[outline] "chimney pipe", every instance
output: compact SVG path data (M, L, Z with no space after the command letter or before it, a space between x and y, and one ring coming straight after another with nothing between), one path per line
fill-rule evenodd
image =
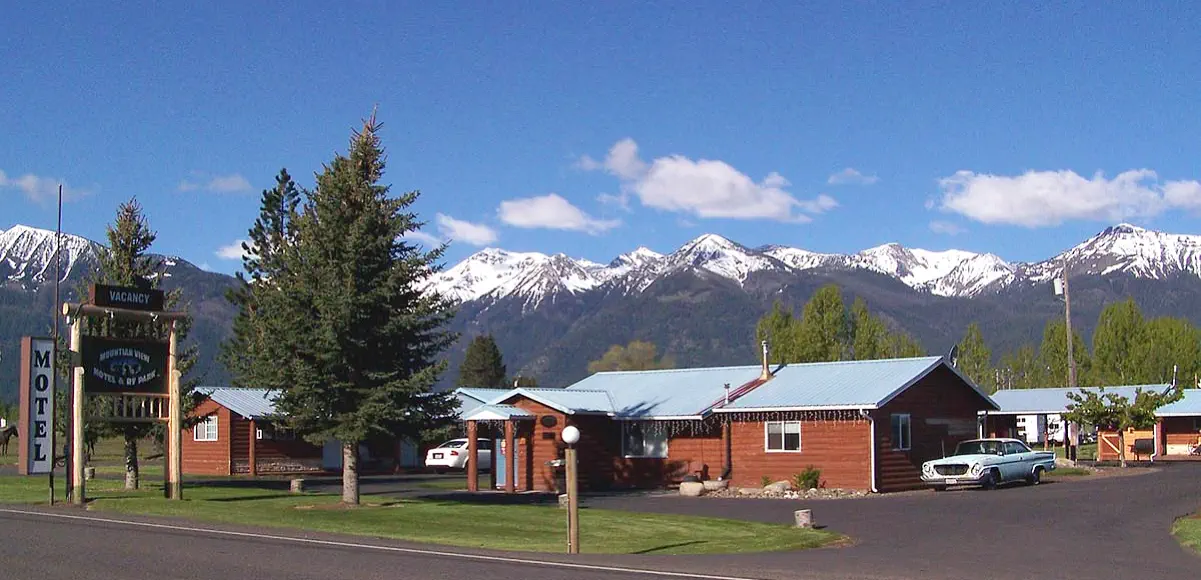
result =
M769 348L767 340L763 340L761 344L762 348L762 370L760 380L767 380L771 378L771 373L769 367Z
M730 385L731 384L727 383L724 385L725 393L724 406L728 406L730 402Z

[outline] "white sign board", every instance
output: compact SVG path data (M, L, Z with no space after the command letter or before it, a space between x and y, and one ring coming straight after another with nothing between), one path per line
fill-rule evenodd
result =
M20 434L23 438L25 474L39 474L48 473L53 469L54 393L53 387L54 357L54 341L49 338L29 338L28 354L22 362L27 367L22 374L27 381L22 387L22 399L25 430Z

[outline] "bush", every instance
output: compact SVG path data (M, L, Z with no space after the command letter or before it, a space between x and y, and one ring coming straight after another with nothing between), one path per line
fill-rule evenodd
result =
M772 483L772 478L766 475L762 475L760 483L761 483L761 487L766 487Z
M803 472L794 475L793 482L796 487L801 490L815 489L819 487L821 471L810 464Z

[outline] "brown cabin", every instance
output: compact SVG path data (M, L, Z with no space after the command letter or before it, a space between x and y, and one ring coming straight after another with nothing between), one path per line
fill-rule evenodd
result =
M563 427L574 425L582 432L578 447L581 486L587 489L652 488L673 485L689 474L704 479L723 479L735 486L759 486L764 478L774 481L790 479L810 466L820 470L822 487L879 491L921 488L920 467L923 461L941 457L960 441L978 436L980 413L998 409L990 397L941 357L801 364L597 373L565 389L513 389L462 415L470 433L506 433L498 449L516 449L512 458L503 451L493 454L504 476L500 484L505 490L562 490Z
M284 473L318 471L322 469L322 448L311 444L278 427L271 419L275 413L274 403L266 389L218 388L203 388L206 398L193 410L193 416L199 418L199 422L185 431L182 441L182 473L192 475L218 475Z

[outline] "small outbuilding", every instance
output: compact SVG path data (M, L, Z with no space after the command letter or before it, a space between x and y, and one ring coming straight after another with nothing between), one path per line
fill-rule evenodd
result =
M198 422L184 433L182 440L182 473L192 475L220 475L311 472L322 470L322 448L303 441L272 421L276 414L274 400L267 389L203 387L198 390L206 397L193 411L193 416L198 418Z

